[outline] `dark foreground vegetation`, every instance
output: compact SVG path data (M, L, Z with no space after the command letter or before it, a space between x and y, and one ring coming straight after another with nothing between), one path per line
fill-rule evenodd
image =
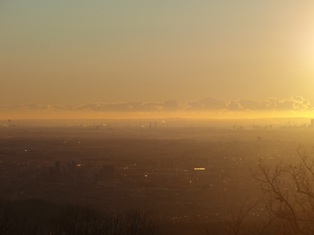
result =
M112 235L153 235L158 234L157 226L154 220L147 214L135 210L117 214L108 214L98 210L86 207L66 205L68 206L55 205L41 200L28 200L24 201L14 201L16 202L4 201L0 201L0 234L3 235Z

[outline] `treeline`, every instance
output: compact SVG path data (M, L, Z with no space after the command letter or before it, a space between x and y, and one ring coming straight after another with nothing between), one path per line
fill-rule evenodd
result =
M152 217L145 213L135 210L117 214L111 214L95 209L86 207L69 205L61 206L39 200L28 200L24 201L0 201L0 235L158 235L158 227Z

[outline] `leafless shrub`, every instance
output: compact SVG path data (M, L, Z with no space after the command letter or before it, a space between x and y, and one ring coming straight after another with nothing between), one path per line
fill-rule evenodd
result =
M237 235L238 235L244 232L245 231L247 226L248 226L250 214L257 204L257 202L249 204L248 199L244 199L246 200L240 202L240 206L238 210L232 210L231 213L231 220L229 224L230 234Z
M269 215L273 217L277 226L277 234L302 234L306 235L310 234L314 234L314 194L313 190L314 170L314 162L309 160L303 148L299 147L297 151L299 159L297 163L286 165L282 163L279 163L272 167L268 166L263 162L259 161L256 172L253 175L256 181L260 183L262 191L265 197L266 205Z

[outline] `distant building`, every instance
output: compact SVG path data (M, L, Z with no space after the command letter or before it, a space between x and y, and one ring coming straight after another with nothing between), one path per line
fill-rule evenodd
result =
M310 127L313 128L314 128L314 119L311 119L311 122Z

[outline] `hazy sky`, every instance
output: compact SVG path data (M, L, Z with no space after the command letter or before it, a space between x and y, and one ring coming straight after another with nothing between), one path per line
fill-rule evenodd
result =
M182 102L209 97L226 100L250 99L287 98L297 95L314 101L314 1L310 0L197 0L193 1L187 0L149 1L145 0L48 0L0 0L0 105L23 104L27 103L60 105L69 104L77 105L92 102L142 101L147 102L159 102L170 99Z

